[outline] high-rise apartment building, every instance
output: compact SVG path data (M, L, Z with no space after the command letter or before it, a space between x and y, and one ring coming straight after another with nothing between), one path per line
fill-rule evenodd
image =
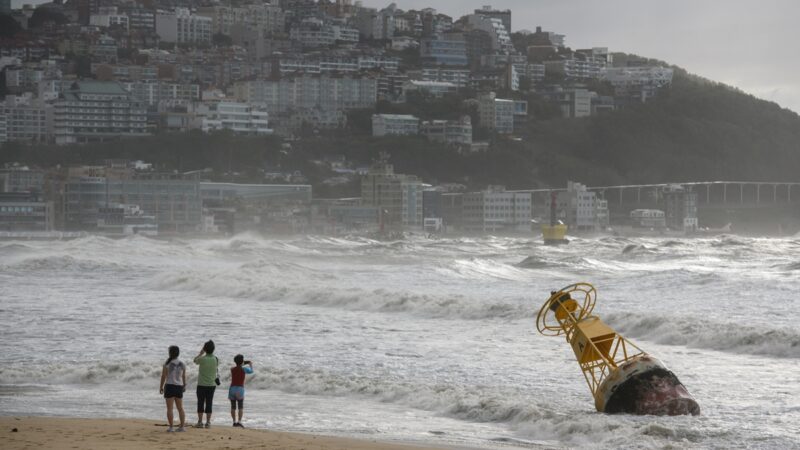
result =
M379 208L380 223L389 227L404 227L417 228L423 225L423 189L422 182L416 176L410 175L396 174L391 164L382 161L372 167L362 180L361 187L361 197L364 204L370 206L375 206Z
M54 103L54 131L56 144L63 144L109 140L121 137L133 137L147 135L147 110L145 105L136 99L118 82L77 81Z

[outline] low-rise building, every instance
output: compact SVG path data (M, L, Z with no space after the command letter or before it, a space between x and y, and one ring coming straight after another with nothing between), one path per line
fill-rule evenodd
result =
M196 113L201 117L201 128L205 133L222 130L229 130L236 134L245 135L267 135L272 134L273 130L269 128L268 120L269 114L264 108L244 103L226 102L203 104Z
M154 215L160 232L177 232L194 231L202 224L202 205L198 181L154 174L148 177L143 176L132 179L120 179L105 177L90 177L70 178L65 182L63 206L65 225L69 230L96 230L101 216L101 209L120 204L138 205L144 215Z
M637 209L630 212L630 216L631 224L635 227L642 228L661 229L666 228L666 220L664 211L653 209Z
M412 115L382 114L374 114L372 117L372 136L379 137L390 135L417 135L419 132L419 119Z
M425 81L446 82L454 84L457 88L465 88L469 85L471 73L469 69L463 69L440 67L433 68L422 68L420 74L421 80Z
M506 99L497 98L495 92L490 92L479 95L478 100L478 107L481 126L501 134L514 134L515 119L527 116L527 101Z
M673 76L673 69L671 68L656 66L639 66L635 67L610 67L605 70L603 78L613 85L615 89L615 95L642 101L643 102L656 95L657 91L661 88L671 84Z
M0 193L16 193L25 192L42 193L44 185L44 172L40 170L31 169L26 166L11 166L0 170Z
M466 43L464 36L460 33L445 33L436 37L422 39L420 43L420 57L424 63L435 65L456 66L467 66L468 62Z
M564 118L574 118L587 117L592 115L592 101L597 95L596 93L582 88L563 89L559 87L553 90L541 92L540 95L550 101L558 105Z
M5 133L7 141L48 142L54 138L54 106L38 99L31 99L27 102L12 102L0 103L0 113L5 119Z
M26 192L15 192L11 193L0 193L0 231L52 231L54 228L54 210L52 202L45 201L41 194Z
M117 7L109 6L98 8L98 13L90 15L89 24L102 28L117 27L128 31L130 23L128 15L119 12Z
M304 47L315 48L332 46L338 42L345 43L357 43L359 39L359 30L340 24L335 24L315 18L309 18L293 26L290 31L290 38L294 41L298 42Z
M501 186L489 186L486 190L479 192L471 192L463 194L463 210L462 227L465 231L480 232L519 232L530 231L531 227L532 201L532 193L508 192Z
M420 133L425 136L430 140L436 142L440 142L452 145L472 145L472 126L470 116L465 115L458 120L441 120L423 121L420 127Z
M447 82L433 81L411 80L405 82L403 87L404 93L415 92L424 92L439 98L449 94L457 92L458 88L454 83Z

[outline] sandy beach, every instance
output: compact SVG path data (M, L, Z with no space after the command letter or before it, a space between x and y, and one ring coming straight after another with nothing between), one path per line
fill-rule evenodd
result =
M315 450L319 449L342 450L418 450L431 447L423 447L354 439L250 429L240 429L223 426L218 426L207 429L196 429L189 427L185 433L167 433L165 421L141 419L94 419L35 417L0 417L0 427L4 436L0 446L4 449L121 449L248 449Z

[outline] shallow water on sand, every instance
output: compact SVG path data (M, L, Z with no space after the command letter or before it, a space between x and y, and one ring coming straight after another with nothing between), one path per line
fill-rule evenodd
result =
M800 337L797 287L800 281L800 239L759 239L728 236L704 239L575 239L569 246L545 247L530 238L434 239L413 238L396 242L310 237L280 240L241 235L225 240L172 240L86 238L56 242L0 241L0 337L5 344L0 356L0 414L32 414L162 418L163 406L157 383L168 345L178 344L189 367L188 418L195 421L193 391L197 371L190 361L206 338L214 339L224 368L238 352L255 361L256 373L248 382L245 424L254 427L472 447L523 447L535 444L575 447L800 448ZM598 414L566 341L537 334L534 317L551 290L579 281L592 282L599 290L596 314L670 367L700 403L703 413L700 417L642 417ZM216 394L215 424L230 425L225 388Z

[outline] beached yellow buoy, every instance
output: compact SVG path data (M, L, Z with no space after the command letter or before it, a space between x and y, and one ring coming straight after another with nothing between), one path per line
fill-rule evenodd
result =
M596 409L601 412L612 413L667 415L700 414L700 407L674 374L657 359L649 355L592 314L596 300L596 290L590 283L576 283L554 292L540 309L537 318L537 329L541 334L555 336L564 335L571 346L594 398Z

